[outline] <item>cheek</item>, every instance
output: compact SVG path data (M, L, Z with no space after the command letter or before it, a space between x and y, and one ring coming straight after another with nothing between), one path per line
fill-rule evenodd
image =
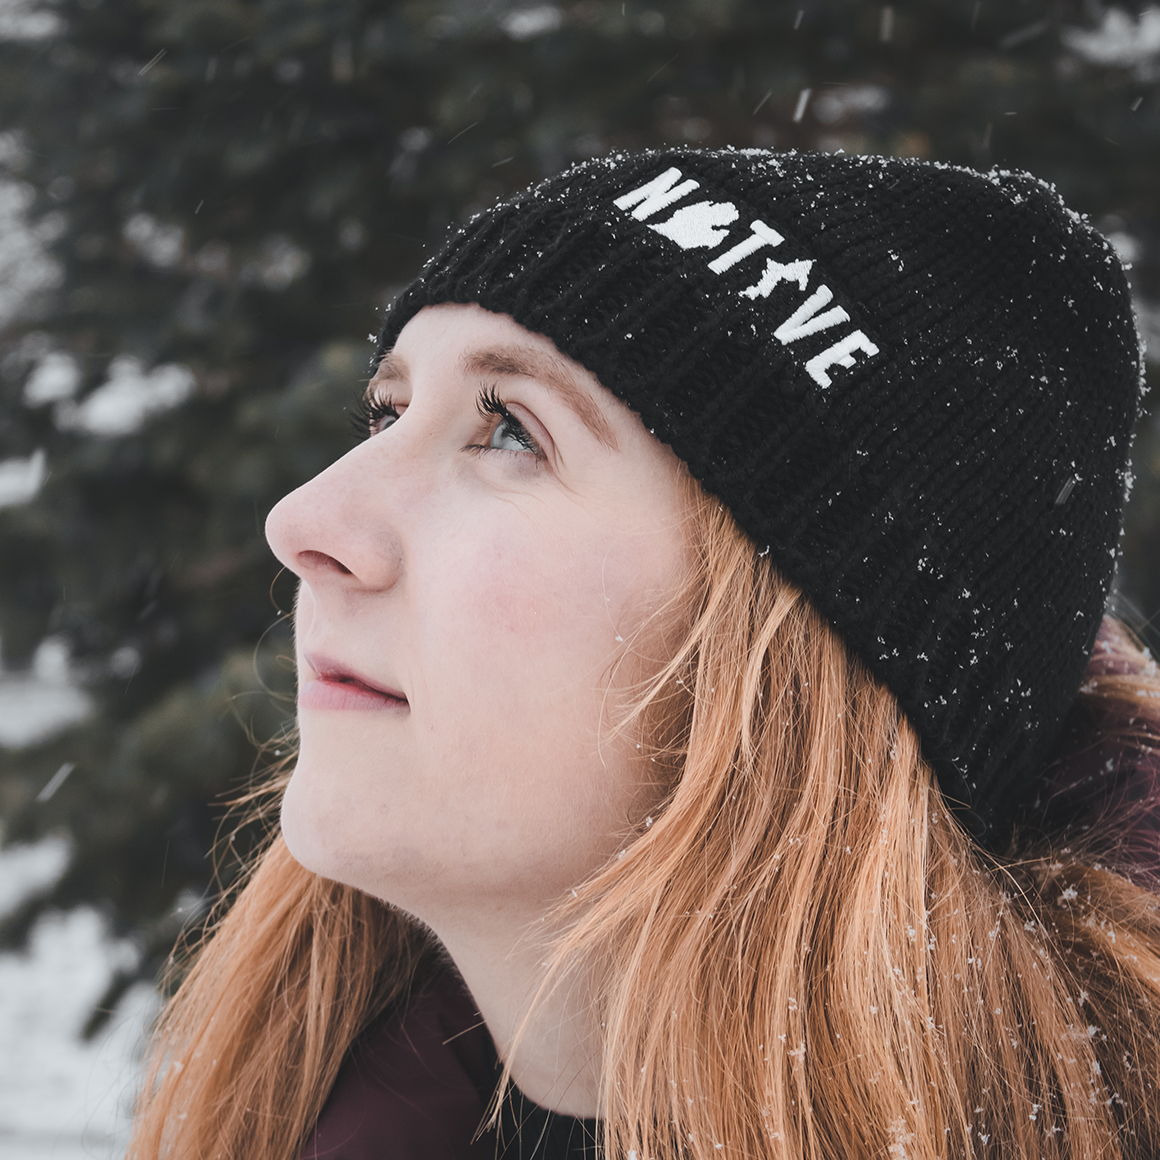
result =
M524 513L501 512L448 541L455 548L417 580L414 608L425 608L423 638L438 645L427 655L437 657L442 679L461 686L461 693L501 692L509 699L497 711L514 711L513 697L545 705L566 688L573 703L580 689L604 690L627 639L675 591L682 569L683 547L674 532L659 530L660 520L629 529L617 528L616 514L561 505L562 509L532 520ZM566 717L580 705L556 704Z
M599 570L593 568L591 560L596 550L577 542L576 537L531 537L527 542L496 540L472 554L472 562L477 584L476 610L481 622L501 637L534 639L544 635L558 636L569 622L588 617L597 592Z
M461 574L470 577L469 587L451 600L457 612L444 623L454 626L455 644L476 674L486 673L492 682L501 679L508 690L530 689L547 680L554 688L568 672L574 677L606 665L615 653L617 632L602 574L603 547L575 536L539 537L523 543L497 537L465 557Z
M574 537L517 542L510 536L486 538L463 553L462 565L446 575L468 577L468 583L449 583L428 626L432 666L423 665L425 690L439 710L424 722L431 727L430 741L477 789L486 784L495 820L507 829L518 820L563 809L589 813L618 791L601 735L607 732L606 689L620 649L603 588L599 549Z

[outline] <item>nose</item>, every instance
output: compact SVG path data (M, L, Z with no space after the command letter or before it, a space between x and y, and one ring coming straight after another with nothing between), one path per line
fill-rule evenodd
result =
M394 587L402 576L404 559L400 534L381 491L374 488L368 464L362 461L363 444L278 502L268 515L265 528L268 543L279 561L311 586L338 585L357 590L378 591Z

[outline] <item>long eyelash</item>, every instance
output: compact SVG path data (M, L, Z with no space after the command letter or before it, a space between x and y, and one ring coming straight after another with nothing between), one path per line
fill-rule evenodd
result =
M483 418L493 417L498 418L507 423L515 436L529 451L542 455L539 447L519 419L512 415L498 395L496 385L493 384L481 390L476 402L477 410Z
M352 428L360 438L365 439L374 434L379 423L386 418L398 418L398 413L392 397L388 396L384 398L374 395L362 397L350 411L349 417Z
M498 395L496 385L493 384L481 390L476 402L477 410L483 418L487 418L492 416L505 419L512 419L505 405Z

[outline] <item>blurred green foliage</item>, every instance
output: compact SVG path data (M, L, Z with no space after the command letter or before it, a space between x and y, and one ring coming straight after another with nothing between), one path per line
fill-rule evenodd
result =
M9 176L36 191L31 213L63 272L0 340L0 459L46 450L51 475L32 503L0 509L0 636L8 669L24 666L45 636L62 637L97 710L89 719L37 746L0 753L0 816L8 842L67 829L75 850L64 878L0 923L0 940L17 944L44 908L94 903L141 944L140 974L151 977L183 922L204 913L222 799L251 775L258 743L281 735L293 713L287 620L294 594L263 543L262 522L273 503L352 445L346 417L364 383L378 313L448 231L475 211L576 159L614 149L680 143L881 152L1028 169L1056 183L1070 204L1139 247L1133 278L1143 304L1160 301L1160 69L1142 59L1095 63L1067 47L1107 18L1098 4L1066 0L918 0L886 5L843 0L577 0L560 4L438 0L59 0L57 32L40 40L0 42L0 153ZM119 355L190 368L197 384L189 400L125 434L95 434L76 419ZM1160 612L1160 426L1142 423L1121 586L1147 615ZM81 374L76 398L37 402L25 388L51 351L70 354ZM47 802L36 796L64 761L77 770Z

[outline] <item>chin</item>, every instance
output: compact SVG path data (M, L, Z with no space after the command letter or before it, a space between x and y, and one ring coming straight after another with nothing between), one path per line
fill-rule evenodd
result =
M319 876L368 893L384 901L397 904L398 862L423 862L418 851L390 846L391 858L387 858L383 844L374 833L367 830L365 817L354 821L324 788L321 792L309 769L303 769L301 763L292 776L282 799L280 818L281 833L290 854L303 868Z
M296 769L291 778L283 797L280 813L280 825L283 838L292 857L306 869L328 878L342 879L338 863L342 840L334 833L325 812L312 807L303 775Z

